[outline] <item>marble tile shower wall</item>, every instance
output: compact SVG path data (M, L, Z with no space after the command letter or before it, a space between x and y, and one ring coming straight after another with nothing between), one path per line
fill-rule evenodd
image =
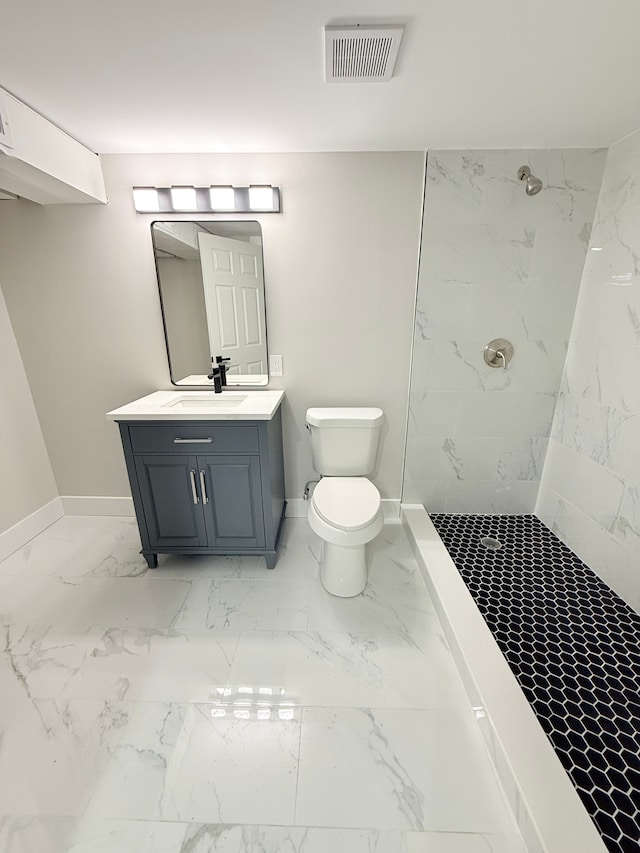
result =
M420 502L433 512L533 513L542 471L605 160L603 150L575 149L563 150L429 152L411 386L404 502ZM514 346L514 357L506 370L490 368L483 360L484 345L498 337L508 338ZM543 181L544 190L529 198L517 177L518 168L525 164Z
M640 131L611 147L608 155L567 356L536 513L584 561L640 613L640 365Z

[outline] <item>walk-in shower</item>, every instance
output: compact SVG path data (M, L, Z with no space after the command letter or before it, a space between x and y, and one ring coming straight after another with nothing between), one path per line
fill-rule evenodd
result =
M633 691L638 689L626 643L619 643L616 632L637 632L638 616L551 531L576 519L562 508L562 470L576 456L562 376L583 272L602 179L605 151L574 149L570 150L429 152L418 286L403 495L403 516L416 556L456 654L471 699L521 831L530 849L575 849L621 853L640 839L640 822L627 795L640 776L640 765L629 752L619 719L633 719L632 739L640 734L640 706L636 709ZM509 339L518 355L505 369L501 358L495 371L483 356L486 340L499 335ZM539 195L538 203L523 202L513 183L516 176L528 196ZM614 628L598 616L612 614Z

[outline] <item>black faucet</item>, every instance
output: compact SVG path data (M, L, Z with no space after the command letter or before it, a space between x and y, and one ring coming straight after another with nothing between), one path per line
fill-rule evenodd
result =
M222 393L222 388L223 384L222 377L222 372L220 368L212 366L212 370L210 374L208 374L208 379L213 379L214 383L214 393Z
M229 358L224 358L219 355L215 357L216 365L220 370L221 380L222 386L227 386L227 366L226 362L230 362L232 360Z

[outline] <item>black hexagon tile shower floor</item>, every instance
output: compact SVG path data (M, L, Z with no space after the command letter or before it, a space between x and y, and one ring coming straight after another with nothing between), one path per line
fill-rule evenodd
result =
M503 516L432 514L431 519L561 761L609 849L615 853L639 852L640 848L640 618L535 516Z

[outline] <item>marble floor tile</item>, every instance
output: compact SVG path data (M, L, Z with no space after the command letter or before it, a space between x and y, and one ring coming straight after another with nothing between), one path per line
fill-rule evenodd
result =
M264 719L246 709L226 709L209 705L199 705L188 710L188 725L184 729L173 760L168 768L165 790L161 805L162 817L167 820L256 824L293 824L300 734L299 714L290 709Z
M121 699L178 702L204 702L217 700L227 681L237 642L237 632L211 632L206 636L190 636L171 629L148 629L128 630L122 628L69 630L46 627L4 626L4 653L0 659L0 691L10 691L15 695L27 695L31 698Z
M101 820L83 818L28 816L0 818L0 849L5 853L180 853L183 847L186 828L185 824L153 821Z
M309 599L309 584L303 581L238 580L229 579L211 581L197 580L191 581L191 589L183 607L173 624L174 629L197 635L212 630L241 629L268 630L305 630L307 626Z
M58 579L34 576L28 571L21 575L8 575L0 577L0 623L5 625L16 624L49 625L53 623L55 613L74 593L76 589L75 585Z
M139 553L141 546L137 527L134 518L118 518L66 516L57 521L30 542L0 563L0 575L23 574L26 569L33 575L43 575L65 579L77 579L97 573L106 575L115 572L114 565L120 565L122 576L137 576L145 573L148 564Z
M142 578L86 578L72 588L71 594L56 608L52 610L50 624L69 629L79 629L91 627L114 628L169 628L178 619L191 588L191 582L186 580Z
M415 832L405 833L406 853L528 853L521 838L514 833L501 835L484 833L430 832L419 833Z
M147 576L151 579L165 578L180 579L227 579L232 578L245 580L259 578L267 572L264 559L256 556L231 555L225 556L195 555L186 555L172 554L170 555L159 555L157 568L149 571Z
M92 797L86 807L85 816L106 818L157 819L188 822L262 824L276 823L289 825L293 823L300 730L296 713L272 714L268 720L260 718L248 708L154 703L133 703L128 723L101 774Z
M373 635L358 635L342 633L319 634L302 631L282 632L244 632L240 634L229 678L230 686L273 687L282 691L282 695L301 705L324 706L382 707L386 703L382 670L379 661L377 637Z
M148 703L127 703L128 719L119 739L99 777L95 788L84 812L84 816L91 818L115 818L137 820L163 819L162 807L165 794L171 795L167 788L173 760L181 761L183 747L192 727L194 713L193 706L158 702Z
M421 632L418 645L412 638L391 634L380 634L377 639L377 654L382 673L387 707L392 708L422 709L431 708L449 708L461 710L471 707L470 703L449 647L441 631L437 628Z
M387 525L370 547L369 583L363 596L342 600L328 595L319 582L321 544L304 519L286 519L276 569L267 571L263 557L161 556L157 570L147 569L134 519L65 516L0 565L0 851L8 853L362 853L524 853L492 771L435 612L400 524Z
M321 551L321 543L298 542L294 540L281 543L275 568L267 571L266 580L284 580L316 582L319 576L319 563Z
M328 595L320 584L312 585L310 591L308 629L313 632L384 633L390 633L413 638L417 643L425 632L432 630L438 623L432 604L424 585L420 586L417 576L414 583L401 590L394 588L393 569L390 565L387 578L370 580L362 594L352 598L340 598Z
M470 712L466 714L437 710L381 710L305 708L303 714L295 823L303 825L391 829L484 832L498 833L510 828L509 822L499 817L505 810L505 805Z
M19 815L19 816L6 815L0 817L0 849L5 853L31 853L36 850L40 853L66 853L72 845L76 819L68 817Z
M0 817L0 849L5 853L527 853L519 836L452 832L410 832L379 830L228 824L214 824L43 816Z
M25 577L27 575L33 578L42 575L56 576L73 556L76 551L82 549L75 543L58 539L45 541L42 537L46 534L46 530L37 537L10 555L0 562L0 579L15 576ZM86 574L87 570L86 563L82 562Z
M187 828L180 853L257 853L407 853L405 840L401 832L369 830L350 830L297 827L205 825L195 825Z
M31 700L23 698L1 702L0 710L0 814L19 814L78 815L82 813L101 774L127 723L129 710L121 704L98 701L57 701L49 699Z
M180 853L183 849L185 826L179 823L152 821L109 820L96 821L84 819L77 822L72 838L71 844L63 853Z

